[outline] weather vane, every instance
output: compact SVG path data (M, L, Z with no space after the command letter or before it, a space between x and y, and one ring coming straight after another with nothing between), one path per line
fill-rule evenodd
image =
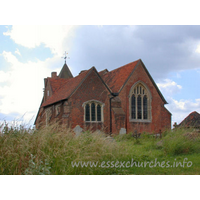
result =
M70 57L67 57L68 52L67 54L65 50L65 53L63 55L65 56L60 58L64 58L65 62L66 65L66 60L67 58L70 59Z

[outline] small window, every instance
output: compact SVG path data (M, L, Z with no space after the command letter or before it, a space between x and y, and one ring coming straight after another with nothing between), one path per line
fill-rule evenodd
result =
M103 118L102 113L103 115L103 104L101 102L95 101L90 101L92 102L87 102L83 104L85 114L84 112L84 118L86 122L102 122Z
M49 96L49 90L47 90L47 96Z

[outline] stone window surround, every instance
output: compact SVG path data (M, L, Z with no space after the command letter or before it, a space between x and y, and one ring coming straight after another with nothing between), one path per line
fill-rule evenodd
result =
M151 110L152 110L151 104L152 100L152 96L150 91L146 84L145 83L141 81L138 81L131 87L130 92L128 98L129 96L129 121L132 122L145 122L149 123L152 122L152 114ZM142 119L137 119L137 99L136 102L136 119L132 119L131 114L131 100L132 96L134 93L134 89L137 88L138 85L141 85L145 90L145 94L141 94L142 98L141 97L142 101L142 118L143 118L143 96L146 95L147 97L147 105L148 115L147 119ZM136 100L137 98L137 93L136 95Z
M84 122L87 123L100 123L104 122L103 107L104 109L105 104L97 100L93 100L95 99L84 102L82 106L84 109ZM85 117L86 113L85 109L87 104L89 104L90 108L90 121L86 121ZM92 113L91 104L94 103L95 105L95 117L96 121L91 121L92 115L91 111ZM100 105L101 107L101 121L97 121L97 106Z

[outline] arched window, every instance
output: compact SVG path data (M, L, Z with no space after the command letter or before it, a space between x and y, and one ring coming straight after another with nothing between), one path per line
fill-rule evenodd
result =
M87 122L103 122L103 110L104 104L98 101L94 100L90 101L88 101L83 104L84 112L84 121Z
M133 121L142 121L147 122L151 120L151 94L147 87L142 82L138 82L131 88L130 95L130 120Z

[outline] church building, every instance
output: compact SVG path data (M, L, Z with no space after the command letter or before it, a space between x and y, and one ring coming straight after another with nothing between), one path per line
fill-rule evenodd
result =
M138 132L156 133L167 129L171 129L171 114L165 107L166 101L141 59L140 59L111 71L105 70L98 72L95 67L80 72L78 76L74 78L65 61L65 63L59 75L55 72L52 72L51 77L45 78L44 81L44 94L35 122L36 128L56 122L72 129L73 129L78 125L84 130L101 130L107 133L119 134L120 133L128 133L136 131Z

